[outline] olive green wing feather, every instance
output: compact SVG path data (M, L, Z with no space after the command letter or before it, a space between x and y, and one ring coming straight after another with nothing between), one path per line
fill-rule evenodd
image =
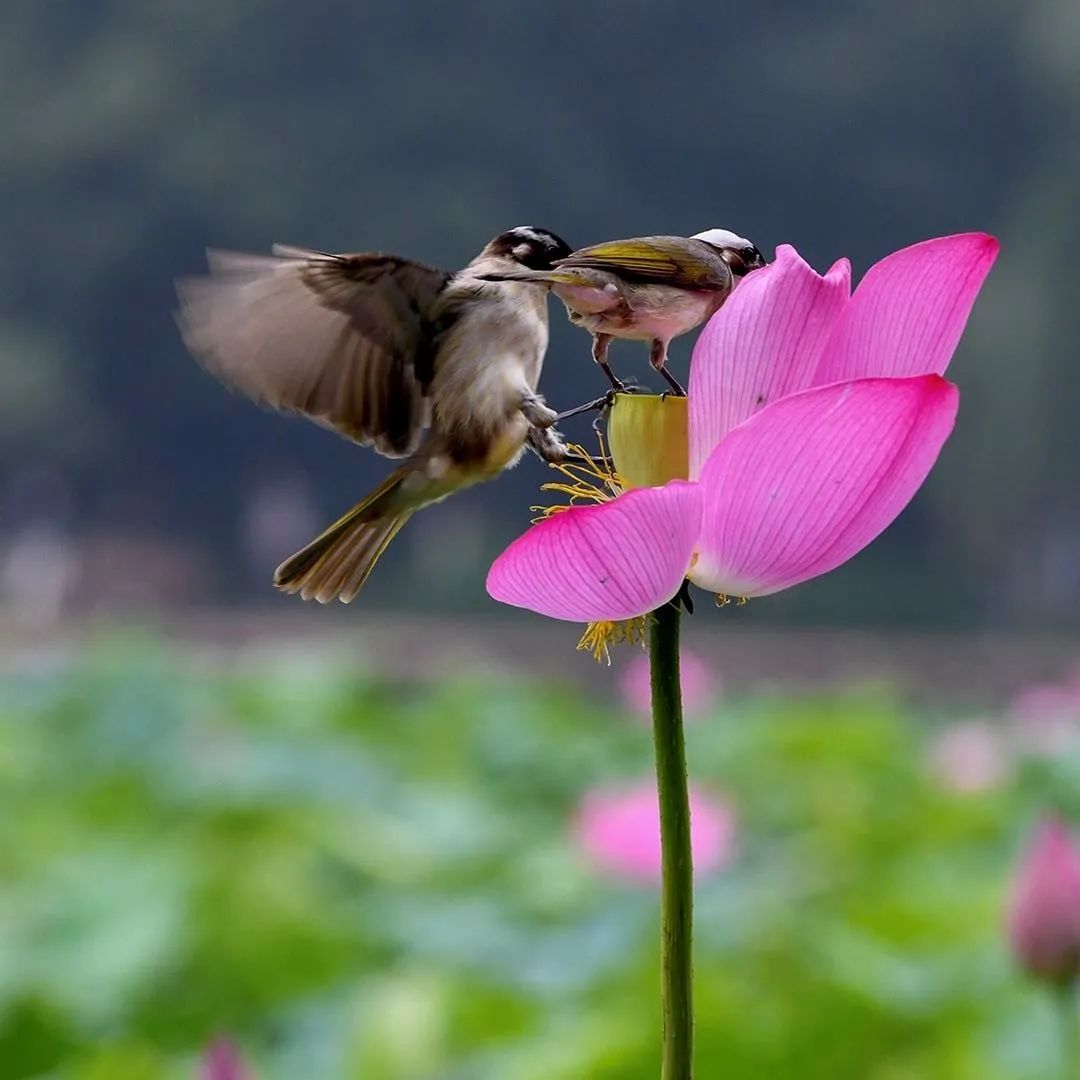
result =
M209 252L211 276L177 282L182 307L177 317L187 346L209 371L260 404L303 415L389 457L413 452L431 417L426 382L418 373L431 346L433 307L450 274L391 254L336 255L277 245L272 256L256 256L227 252Z
M730 287L732 281L730 270L716 251L704 242L687 238L663 236L650 236L605 242L575 251L567 258L557 261L556 266L562 268L577 267L604 270L630 281L664 284L686 288L714 289Z

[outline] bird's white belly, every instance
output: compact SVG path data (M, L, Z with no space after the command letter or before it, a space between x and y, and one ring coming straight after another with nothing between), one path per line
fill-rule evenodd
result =
M555 294L563 301L571 315L585 316L601 314L620 304L620 293L616 286L612 284L607 287L584 285L570 285L561 283L553 287Z
M636 340L670 340L698 326L719 307L724 297L716 292L692 291L665 286L627 285L617 293L599 288L575 286L558 286L554 290L566 306L571 321L591 332L609 334L616 338Z
M506 300L475 305L460 318L441 344L433 385L437 425L445 430L497 430L509 423L514 440L523 443L528 425L516 423L524 394L535 391L539 381L548 337L547 314L543 291L536 286L500 285Z

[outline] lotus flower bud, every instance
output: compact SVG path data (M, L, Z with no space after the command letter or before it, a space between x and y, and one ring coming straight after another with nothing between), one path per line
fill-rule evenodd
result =
M1080 850L1063 820L1051 817L1037 825L1014 882L1008 917L1008 934L1013 951L1021 967L1034 977L1058 984L1067 984L1080 976Z
M616 472L627 489L660 486L674 479L687 479L689 474L688 455L688 401L687 397L628 394L618 394L612 407L608 423L608 439Z
M201 1063L200 1080L253 1080L253 1075L246 1066L241 1055L235 1045L228 1038L217 1038L206 1050Z

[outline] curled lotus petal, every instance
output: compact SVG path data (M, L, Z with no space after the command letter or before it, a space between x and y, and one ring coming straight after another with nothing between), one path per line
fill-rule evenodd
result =
M709 591L738 596L764 596L817 576L844 563L880 534L909 502L929 472L953 426L958 403L957 388L936 375L910 379L869 379L817 388L791 396L759 412L726 437L707 462L700 481L706 500L697 559L689 578Z
M631 882L649 884L659 881L661 874L661 845L658 797L655 782L650 780L632 786L597 789L588 793L583 800L575 824L576 841L589 862L602 873ZM721 869L732 859L735 836L735 818L727 803L702 791L690 789L691 845L695 874L702 875Z
M865 377L904 377L943 373L950 362L979 291L996 258L1000 246L995 238L983 233L969 233L930 239L891 254L870 268L844 310L823 353L812 384L817 385Z
M775 262L747 276L702 331L693 350L689 388L690 410L690 478L696 478L721 437L766 405L812 385L826 344L850 296L850 266L846 259L838 261L824 277L815 272L789 244L778 247Z
M514 542L496 559L487 576L487 590L494 599L558 619L577 622L622 621L645 614L676 595L685 577L700 529L703 499L698 485L674 480L662 487L632 490L605 504L571 507L536 524Z

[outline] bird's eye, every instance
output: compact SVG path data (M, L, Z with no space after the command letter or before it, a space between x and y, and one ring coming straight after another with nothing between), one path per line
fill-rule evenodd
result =
M724 248L721 253L721 257L731 270L733 274L741 275L745 273L747 268L742 251L731 248Z
M761 268L766 265L762 255L755 246L748 248L725 248L721 250L721 256L735 275L744 275L755 269Z

